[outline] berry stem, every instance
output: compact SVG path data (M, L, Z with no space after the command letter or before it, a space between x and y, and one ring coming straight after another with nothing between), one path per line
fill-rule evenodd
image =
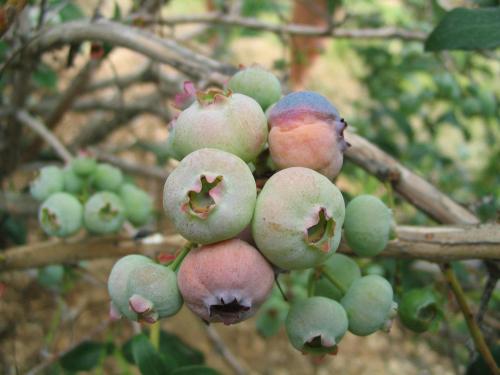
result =
M341 283L337 280L333 274L328 271L325 267L320 267L319 270L324 277L329 281L336 287L340 290L343 295L347 292L347 291Z
M307 296L310 297L314 296L315 288L315 282L319 276L318 272L315 270L312 271L308 279L307 286Z
M174 272L177 271L177 270L185 257L189 252L189 251L195 247L197 245L191 242L187 242L186 244L181 250L174 260L169 266Z
M490 369L492 374L498 375L500 372L490 350L478 325L468 305L464 292L454 272L449 263L445 263L440 265L441 270L455 296L455 298L459 306L466 321L468 328L476 347L476 349L480 354Z
M384 185L387 191L388 201L388 205L391 210L394 210L395 206L393 190L392 185L390 181L386 181L385 180Z
M150 328L149 338L152 345L157 351L159 350L160 334L160 323L161 322L157 321L151 325Z

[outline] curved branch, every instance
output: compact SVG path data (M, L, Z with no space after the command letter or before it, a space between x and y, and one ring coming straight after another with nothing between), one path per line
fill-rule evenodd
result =
M168 236L157 234L143 240L137 241L120 237L93 237L82 241L72 240L64 241L58 240L11 248L0 255L0 271L17 270L44 266L50 264L66 263L98 258L119 257L134 253L143 253L152 256L161 252L172 252L183 246L186 241L180 235ZM485 225L481 226L453 227L421 227L401 226L397 228L398 239L391 241L387 247L380 255L386 257L421 259L437 262L453 260L476 259L500 259L500 225ZM353 253L347 244L342 242L339 251L345 253Z

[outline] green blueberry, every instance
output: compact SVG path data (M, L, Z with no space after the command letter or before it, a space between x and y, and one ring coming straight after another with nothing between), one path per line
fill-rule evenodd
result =
M419 333L424 332L429 329L429 328L434 321L439 311L436 296L430 289L413 289L404 293L399 306L398 314L403 324L408 328Z
M390 323L396 312L397 305L393 301L393 291L389 282L385 279L377 275L368 275L354 281L343 298L341 299L341 303L347 313L349 321L349 331L354 334L360 336L364 336L369 335L381 329L387 331L390 327Z
M392 215L391 211L379 198L369 195L360 195L350 201L346 208L344 227L344 234L348 243L351 248L357 255L368 257L377 255L385 248L389 240L392 224Z
M64 187L64 182L63 173L61 169L57 167L53 166L48 166L40 169L38 177L31 183L30 188L30 192L32 196L36 199L40 201L45 201L52 193L63 191Z
M51 236L64 237L70 236L78 231L82 225L82 221L83 209L81 203L73 196L64 192L56 192L43 202L39 209L38 219L41 226L45 233Z
M344 290L348 290L352 283L361 277L361 273L360 269L355 261L347 256L342 254L334 254L333 256L326 260L324 264L320 267L324 267L328 272L334 276ZM327 297L337 301L340 301L344 294L340 289L322 275L321 275L315 280L314 295Z
M116 168L111 165L107 164L98 164L93 174L93 183L95 187L99 190L108 191L117 191L124 181L122 173L120 169Z
M77 194L81 192L84 186L85 182L81 177L74 172L73 168L65 168L63 172L64 186L64 190L72 194Z
M99 192L92 195L86 203L84 209L84 222L85 226L90 232L98 234L104 234L116 232L121 228L125 220L125 208L119 196L110 192Z
M337 352L337 346L348 329L348 320L345 309L338 302L324 297L317 296L298 301L291 306L285 324L287 334L290 342L294 348L304 353L324 354Z
M76 174L81 177L86 177L92 174L95 170L97 166L97 161L93 158L81 156L72 160L71 165L71 167Z
M134 226L141 226L147 223L151 218L153 210L153 200L145 191L131 184L125 184L120 189L120 195L124 204L127 218Z

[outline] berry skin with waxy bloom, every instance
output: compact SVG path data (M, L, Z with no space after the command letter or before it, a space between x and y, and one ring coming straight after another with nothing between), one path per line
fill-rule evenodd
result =
M104 234L116 232L121 228L125 220L125 208L120 198L116 194L109 192L99 192L92 195L86 203L84 207L84 225L90 232L98 234Z
M173 124L172 145L175 155L181 158L194 151L205 148L212 148L222 150L233 154L247 162L254 160L264 148L267 140L268 131L266 117L260 105L253 99L245 95L217 90L211 90L205 93L199 92L196 100L188 108L181 112Z
M206 322L222 322L227 325L237 323L254 315L259 306L266 300L272 289L274 281L274 273L271 266L258 250L245 242L238 239L233 239L193 249L183 261L178 272L178 285L187 307Z
M344 139L344 131L347 124L340 116L336 108L324 97L318 93L304 91L288 94L278 101L269 112L268 117L270 131L268 140L271 157L278 168L282 169L292 167L305 167L315 170L331 179L339 175L343 162L343 154L349 145Z
M120 196L124 205L127 219L135 226L140 226L146 224L151 217L153 210L153 200L145 191L131 184L124 184L120 189Z
M347 330L348 326L348 321L346 313L343 307L337 302L328 298L316 296L301 300L293 304L289 311L285 324L288 337L291 344L298 350L304 353L320 354L336 354L338 349L337 346Z
M40 201L45 201L52 193L63 191L64 187L64 181L63 172L60 168L53 166L48 166L40 169L39 174L35 180L31 183L30 188L30 192L32 196L36 199Z
M111 165L107 164L98 164L92 176L94 185L98 190L109 191L117 191L123 182L123 175L120 169L116 168Z
M49 197L40 207L38 216L40 224L45 233L52 236L63 237L68 237L75 233L81 228L82 224L83 209L81 203L73 195L63 192L56 192Z
M214 149L201 149L190 154L182 160L174 171L170 174L165 183L163 201L166 214L172 221L175 227L182 236L195 243L208 244L232 238L244 229L251 221L255 206L256 198L256 187L254 178L248 166L239 158L229 153Z
M86 177L92 174L96 169L97 165L97 161L93 158L82 156L79 157L74 159L71 163L71 167L76 174L81 177Z
M333 183L324 176L310 169L295 167L280 171L275 174L267 181L258 197L252 224L253 237L259 249L268 260L278 267L288 270L309 268L319 265L332 255L339 246L342 226L345 212L344 200L340 191Z

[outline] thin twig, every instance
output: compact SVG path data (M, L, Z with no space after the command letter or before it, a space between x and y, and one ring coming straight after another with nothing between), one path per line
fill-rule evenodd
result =
M34 131L47 142L66 163L70 163L73 158L71 154L66 148L52 132L40 121L30 115L25 111L23 110L16 113L16 117L21 123L30 128Z
M233 370L235 374L240 375L245 375L247 372L234 355L225 344L223 340L213 326L214 325L205 325L206 331L208 337L210 341L214 346L216 350Z
M480 306L476 315L475 319L478 325L481 325L489 303L494 291L500 275L500 271L497 267L497 265L492 262L490 262L494 264L486 264L488 271L488 278L485 286L484 287L480 302Z

